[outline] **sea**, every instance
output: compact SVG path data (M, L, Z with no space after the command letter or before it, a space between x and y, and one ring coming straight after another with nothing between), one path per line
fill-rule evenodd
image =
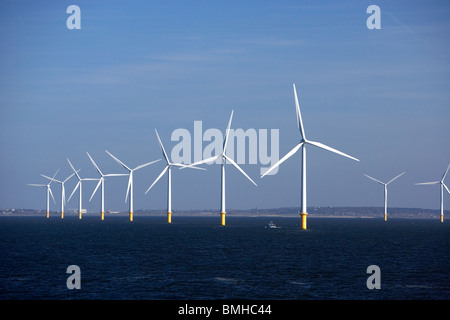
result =
M271 300L450 300L450 223L429 219L408 219L320 218L308 217L308 230L300 230L300 217L234 217L228 214L226 226L220 226L220 216L198 217L178 216L174 213L170 225L164 216L135 216L132 223L124 216L106 216L103 222L96 216L74 217L16 216L0 217L0 300L7 300ZM80 289L69 288L70 279L75 274L69 266L77 266ZM279 228L266 228L270 220ZM376 279L380 288L370 287ZM369 266L377 266L378 272L373 271Z

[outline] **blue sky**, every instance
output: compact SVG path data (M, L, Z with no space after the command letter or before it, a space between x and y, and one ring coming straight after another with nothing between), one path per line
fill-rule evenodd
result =
M108 150L131 167L162 157L154 132L156 127L168 151L178 142L170 141L171 133L178 128L193 130L194 120L203 120L203 128L225 129L231 109L235 110L232 128L280 129L280 158L300 140L296 123L292 83L296 83L307 136L361 159L358 163L312 147L308 153L308 206L383 206L383 188L364 177L363 172L386 181L404 171L408 172L389 187L389 206L439 208L438 186L413 186L415 182L439 180L450 161L450 60L449 56L450 6L444 1L316 1L1 1L0 6L0 208L45 208L45 192L25 184L45 182L40 173L49 175L59 168L59 179L71 173L65 157L69 158L85 177L97 177L86 155L87 150L105 172L126 173L103 150ZM276 175L259 178L260 165L243 164L242 168L259 184L255 187L231 167L227 165L227 208L264 208L300 206L300 153L283 163ZM210 165L206 171L186 170L173 172L173 209L219 209L220 171L219 165ZM166 179L161 180L145 197L144 192L165 166L161 161L135 174L135 209L164 209L166 205ZM106 209L125 210L126 177L108 180L106 186ZM81 8L81 30L68 30L66 8L73 3ZM381 7L381 30L368 30L366 8L372 4ZM84 197L87 210L98 210L99 196L87 203L95 184L86 184ZM59 209L59 186L52 187L58 202L51 209ZM66 188L70 194L76 182L73 178ZM450 209L450 195L445 195L444 206ZM76 208L76 198L69 202L68 207Z

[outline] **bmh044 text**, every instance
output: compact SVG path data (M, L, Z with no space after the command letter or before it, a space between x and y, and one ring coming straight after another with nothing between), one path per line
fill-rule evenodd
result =
M202 306L190 306L186 303L185 306L180 306L178 309L178 315L202 315L208 318L214 313L224 315L256 315L271 314L272 310L270 304L266 305L260 305L256 304L252 305L243 305L245 304L232 305L224 304L221 309L217 308Z

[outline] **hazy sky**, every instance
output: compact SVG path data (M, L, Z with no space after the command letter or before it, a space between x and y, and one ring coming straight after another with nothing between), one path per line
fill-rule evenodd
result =
M66 157L79 169L81 177L98 177L86 154L87 150L105 173L127 173L104 152L105 148L131 167L162 157L154 131L156 127L169 153L178 142L170 140L174 129L185 128L194 136L194 121L201 120L204 131L210 128L225 130L230 113L234 109L233 129L279 129L279 157L284 155L299 142L292 84L296 84L307 137L326 144L360 159L360 163L310 146L307 153L308 206L383 206L383 187L364 177L363 172L385 182L402 172L407 173L389 186L389 206L439 209L439 186L414 186L416 182L440 180L450 160L450 6L447 1L102 1L72 1L0 1L0 208L45 208L45 190L31 187L26 183L45 183L40 174L50 175L59 168L58 178L62 179L71 173ZM299 152L280 166L277 174L260 179L261 164L241 164L242 168L259 184L257 188L231 166L227 165L227 209L267 208L300 206L300 174L301 156ZM220 165L206 165L207 170L173 170L173 209L220 209ZM167 178L163 178L148 194L143 194L165 166L162 160L135 173L135 209L166 209ZM126 211L129 206L124 201L128 178L119 177L106 180L106 209ZM73 3L81 8L81 30L68 30L66 8ZM373 3L381 8L381 30L368 30L366 9ZM84 203L88 210L100 210L99 194L87 202L96 184L87 182L84 188ZM58 203L50 208L59 211L60 187L55 184L53 190ZM66 184L68 197L77 181L74 177ZM450 195L445 194L444 207L450 210ZM77 196L68 203L69 208L77 208Z

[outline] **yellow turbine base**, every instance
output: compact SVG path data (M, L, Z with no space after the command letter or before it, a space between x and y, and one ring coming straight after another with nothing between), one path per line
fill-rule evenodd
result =
M64 217L64 212L61 212L61 219L65 218Z
M102 210L101 215L101 220L104 220L104 213Z
M307 229L307 215L309 215L305 212L303 212L299 215L301 215L302 229L305 230Z
M226 212L221 212L221 225L224 226L225 226L225 218Z
M442 214L440 217L440 222L443 222L444 221L444 217Z
M82 212L79 212L79 219L82 219Z
M130 212L129 215L130 221L133 221L133 212Z
M384 221L387 221L387 214L385 212L384 217Z
M167 215L168 219L168 223L171 223L171 218L172 212L168 212Z
M47 214L46 217L49 218L49 212L47 210Z

